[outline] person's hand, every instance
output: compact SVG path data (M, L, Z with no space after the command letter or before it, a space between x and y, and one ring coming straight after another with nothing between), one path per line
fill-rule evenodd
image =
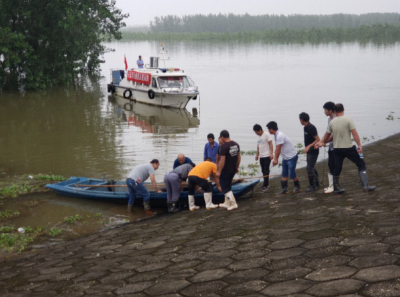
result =
M199 186L197 190L199 194L202 194L202 188L200 187Z
M359 154L363 153L363 150L361 146L360 145L357 149L357 151Z
M314 146L315 149L317 149L324 146L325 144L322 142L317 142Z
M257 155L256 153L255 160L257 161L259 157L258 153Z
M272 164L274 165L272 166L276 166L278 164L278 160L274 159Z
M306 155L307 153L308 152L310 148L308 146L303 149L305 150L303 150Z
M158 193L162 193L162 191L160 190L155 191Z
M221 186L218 186L218 189L221 193L222 191L222 190Z
M222 173L218 172L216 173L216 177L218 177L219 178L221 174Z

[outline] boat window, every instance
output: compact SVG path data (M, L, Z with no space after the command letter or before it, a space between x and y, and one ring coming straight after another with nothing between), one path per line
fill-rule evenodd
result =
M162 77L158 77L158 82L161 88L186 88L190 87L192 84L187 78L186 76L172 76L170 77L164 76Z
M152 86L153 88L157 88L157 83L155 78L152 78Z

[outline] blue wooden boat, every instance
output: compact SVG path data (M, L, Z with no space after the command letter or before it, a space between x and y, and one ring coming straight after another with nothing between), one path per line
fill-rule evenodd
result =
M83 177L71 177L70 179L54 184L47 184L46 187L55 190L57 194L73 197L95 200L122 202L127 202L129 196L125 181L118 181L98 179ZM239 179L234 181L232 188L235 197L243 196L253 190L255 186L259 183L259 179L253 179L243 180ZM151 203L160 203L165 204L167 200L167 194L164 188L162 193L157 193L153 191L150 183L145 183L146 187L148 187L150 194ZM215 185L213 188L213 203L220 203L224 201L224 197L223 193L219 192ZM180 197L180 202L187 204L188 193L188 189L184 187ZM199 204L204 203L203 194L196 192L195 197ZM142 197L138 194L135 200L135 204L142 202ZM162 184L158 187L162 189Z

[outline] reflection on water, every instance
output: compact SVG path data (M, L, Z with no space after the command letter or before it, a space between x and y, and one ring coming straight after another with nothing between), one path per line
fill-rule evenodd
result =
M165 108L135 102L116 96L111 96L107 97L111 103L116 105L116 113L122 117L126 121L128 126L134 126L140 128L143 133L168 134L187 133L189 128L197 128L200 124L200 120L195 116L197 113L197 109L193 109L193 115L185 109Z

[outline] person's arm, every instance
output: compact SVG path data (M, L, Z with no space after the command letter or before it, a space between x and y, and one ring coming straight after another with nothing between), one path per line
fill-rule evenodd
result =
M316 148L323 147L331 135L331 133L327 132L326 132L323 137L324 138L320 139L320 141L316 143L314 147Z
M216 175L217 178L219 178L221 174L221 172L224 167L225 162L226 158L226 156L220 156L220 159L218 165L218 169Z
M259 156L259 146L257 143L257 152L255 158L256 162L258 160Z
M359 136L358 131L357 133L356 129L352 129L351 132L352 135L358 147L358 150L356 150L360 153L363 153L363 151Z
M274 155L273 152L273 143L271 139L268 143L269 145L270 153L270 157L272 160Z
M311 144L304 148L304 153L306 153L320 141L320 139L318 135L316 135L315 137L314 135L314 140L315 138L314 142L311 143Z
M238 155L238 157L236 167L236 173L239 173L239 168L241 161L241 155L239 150Z
M152 185L154 189L157 193L162 193L162 191L158 189L157 184L155 179L155 175L154 174L150 174L150 178Z
M207 144L205 144L204 151L204 156L203 160L204 162L207 157Z
M276 166L278 163L278 161L281 151L282 144L278 144L280 145L276 145L275 156L273 160L273 166Z

